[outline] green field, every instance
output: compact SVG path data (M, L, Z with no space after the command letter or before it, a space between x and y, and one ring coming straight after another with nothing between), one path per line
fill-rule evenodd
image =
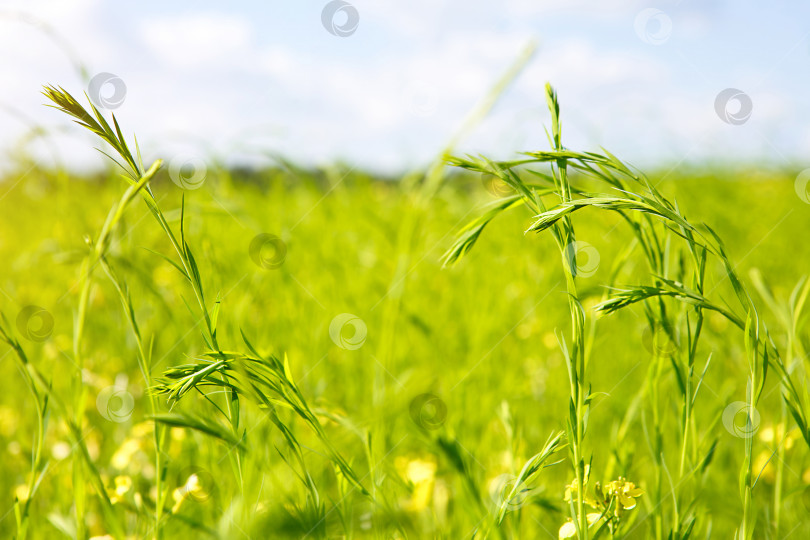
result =
M749 326L741 330L711 306L683 302L683 295L650 296L610 314L593 310L621 287L656 282L626 218L609 208L582 208L545 231L524 233L536 214L523 205L498 215L465 258L445 268L441 260L466 224L515 191L480 174L449 166L438 176L385 180L341 167L317 171L285 166L253 172L227 170L210 162L201 188L181 190L163 166L149 184L164 224L180 243L180 255L138 192L100 244L105 221L130 185L116 170L88 177L24 166L0 183L0 299L5 337L0 349L0 537L31 538L89 537L144 538L554 538L579 507L564 500L567 485L575 487L571 414L585 429L577 451L588 466L588 498L620 477L636 485L634 509L612 494L590 533L608 538L729 538L742 527L747 538L806 538L810 533L810 452L799 424L806 418L807 318L786 311L794 287L793 307L799 312L810 255L810 207L795 193L795 171L708 169L647 170L647 179L692 223L707 223L723 240L728 261L758 309L758 323L740 305L727 267L712 253L706 257L703 296ZM575 286L586 317L583 332L589 393L573 414L565 345L573 357L570 278L553 235L570 219L578 241L592 245ZM665 275L690 289L695 278L688 244L657 215L636 218L659 236ZM749 402L745 384L752 373L763 385L750 422L722 414L738 402ZM592 193L620 194L572 169L569 179L578 200ZM166 370L190 364L228 366L188 380L165 379ZM514 477L559 432L538 470L516 486ZM671 333L651 329L649 315L664 312L672 321ZM793 416L782 397L787 380L793 381L798 411ZM683 384L693 397L684 434ZM525 182L535 181L526 169L550 172L541 162L519 171ZM701 317L700 339L692 350L688 337ZM560 202L557 192L542 196L549 210ZM774 296L765 298L756 269ZM781 357L761 358L774 347Z

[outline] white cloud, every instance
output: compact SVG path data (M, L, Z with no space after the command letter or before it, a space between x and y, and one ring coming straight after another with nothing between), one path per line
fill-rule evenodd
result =
M645 3L639 0L605 0L597 2L590 0L504 0L503 5L510 15L516 16L549 15L565 12L581 13L590 15L597 13L601 15L608 14L616 15L631 9L640 9Z
M633 31L633 15L650 3L621 0L586 9L584 0L561 2L508 1L500 5L452 0L397 2L354 1L361 16L358 33L345 39L329 35L321 26L318 6L294 4L272 11L251 12L244 6L220 7L218 12L189 10L168 14L169 7L130 8L91 0L32 0L9 3L14 9L38 14L64 36L91 71L114 72L125 80L129 92L118 115L143 144L155 151L170 146L179 134L206 147L256 146L253 132L274 133L261 140L305 162L342 158L359 165L398 168L421 165L433 156L531 38L540 38L538 54L500 101L489 119L466 141L462 150L509 153L518 145L545 146L542 123L547 121L543 85L550 80L560 91L568 145L590 148L605 145L634 159L646 157L680 157L693 147L697 133L711 143L697 149L694 157L750 155L750 149L762 144L762 132L794 154L803 150L802 114L807 112L799 96L772 76L794 68L798 53L774 67L755 62L748 53L728 58L720 52L736 46L716 30L714 19L696 7L680 11L665 1L659 8L672 11L673 37L658 48L641 42ZM27 130L18 113L46 126L69 125L65 118L41 106L40 84L54 81L80 94L83 84L53 39L30 26L0 15L0 119L0 148L9 148ZM731 131L713 114L713 97L722 87L736 85L751 93L755 103L750 123ZM93 152L87 152L95 164L101 161ZM265 32L269 20L274 30Z
M252 25L245 17L221 13L199 13L188 15L166 17L141 23L140 28L141 37L157 58L176 68L195 69L210 69L220 67L226 63L242 59L251 53L250 44L253 33Z

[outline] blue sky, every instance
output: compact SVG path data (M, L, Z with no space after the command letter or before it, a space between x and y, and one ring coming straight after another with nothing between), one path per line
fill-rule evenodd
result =
M41 84L54 82L80 94L88 86L52 37L34 27L32 19L47 24L65 41L92 74L107 72L122 78L127 88L123 103L114 111L129 132L136 132L143 148L152 158L191 153L236 161L264 162L269 153L281 153L303 164L319 165L339 160L352 166L393 173L422 166L434 156L494 81L533 39L538 53L485 121L462 141L457 152L483 152L500 157L547 146L544 128L548 121L542 87L548 80L558 88L562 106L565 145L579 149L605 147L636 165L702 164L708 161L762 163L807 167L810 160L810 104L806 91L810 77L810 6L802 2L704 1L513 1L487 2L444 0L350 1L360 18L355 32L345 37L332 36L321 23L325 0L250 2L104 2L97 0L13 0L0 3L0 152L13 156L32 125L45 126L55 134L25 143L27 149L44 158L56 152L61 162L76 167L99 165L100 159L57 112L42 107ZM751 101L750 116L737 125L722 121L714 106L718 94L728 88L740 89ZM731 101L726 111L733 116L740 103Z

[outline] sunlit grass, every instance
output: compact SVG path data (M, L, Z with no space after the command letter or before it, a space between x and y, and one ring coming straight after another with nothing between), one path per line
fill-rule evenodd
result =
M784 178L768 184L703 180L696 190L689 176L676 174L660 185L606 152L582 153L565 148L557 99L551 91L550 150L532 151L519 163L461 157L452 162L477 174L433 177L425 190L351 174L271 170L249 183L213 166L203 188L186 194L155 165L147 168L115 123L51 88L49 97L110 144L121 167L103 180L61 180L42 171L5 199L0 252L10 262L2 272L5 356L0 431L5 459L0 484L9 512L0 524L3 536L247 537L526 538L564 535L679 538L806 534L807 434L805 281L799 281L810 252L795 233L810 226L807 209ZM356 349L330 337L330 324L343 313L354 314L368 330ZM26 305L43 306L54 322L45 339L25 335L16 319ZM260 233L280 239L287 249L281 264L261 267L249 250ZM724 424L723 413L736 402L757 408L759 425ZM480 173L502 180L499 201ZM442 270L439 256L450 247L448 262L467 259ZM765 279L749 279L746 269L761 265ZM735 207L758 219L734 220ZM457 245L452 237L470 219Z

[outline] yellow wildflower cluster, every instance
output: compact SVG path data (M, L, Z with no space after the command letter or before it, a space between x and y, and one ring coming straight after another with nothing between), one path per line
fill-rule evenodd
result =
M645 493L641 489L636 487L634 483L626 481L627 480L619 476L619 479L606 484L604 492L606 497L614 497L618 500L618 504L615 509L616 516L621 509L629 510L636 506L635 498L639 497Z
M400 455L395 461L395 466L401 477L413 486L412 490L411 497L403 502L403 507L407 510L417 512L422 510L428 506L433 496L435 481L435 475L437 467L436 461L431 458L425 459L410 459Z
M172 509L172 513L177 513L185 500L190 498L196 500L203 500L207 498L207 494L205 492L197 474L191 474L184 485L174 490L173 497L175 503Z
M755 459L753 467L756 474L764 481L770 484L775 482L778 463L777 455L775 453L781 445L785 452L789 452L797 441L801 439L801 434L798 428L791 429L785 435L785 429L783 424L779 424L772 426L768 426L760 429L758 434L761 441L765 443L767 448L761 451Z
M132 487L132 479L128 476L120 475L115 477L114 482L115 486L114 490L108 490L108 494L112 503L115 504L121 502Z
M601 522L609 527L611 531L615 531L619 524L623 513L636 507L636 499L645 493L644 491L621 476L617 479L608 483L603 487L598 481L595 486L595 498L585 493L582 501L596 511L587 514L588 527L592 527ZM570 538L576 535L577 527L573 520L569 518L561 527L558 534L560 539ZM564 500L570 505L579 500L577 484L573 482L565 488Z
M574 522L569 518L562 526L559 531L559 537L561 539L574 537L576 534L576 526ZM601 513L595 512L597 513L588 513L587 516L589 527L593 526L601 517Z

